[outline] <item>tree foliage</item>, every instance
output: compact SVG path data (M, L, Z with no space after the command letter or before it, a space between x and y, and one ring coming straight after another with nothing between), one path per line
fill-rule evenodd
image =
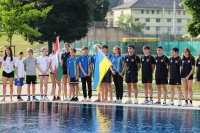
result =
M182 3L183 4L185 9L190 16L191 14L191 18L192 17L190 21L187 25L187 30L192 37L195 37L199 35L200 33L200 4L199 0L183 0Z
M126 30L129 29L131 29L137 31L141 31L141 29L143 29L146 24L138 21L134 22L133 23L133 18L130 14L126 14L126 15L119 16L117 22L116 22L118 27L119 27Z
M92 12L91 16L91 20L94 21L104 21L107 13L108 12L108 8L110 3L109 0L90 0L91 6L91 14Z
M40 10L35 9L35 3L31 3L23 5L21 4L23 3L18 0L0 0L0 19L1 27L0 34L2 35L6 35L8 38L9 43L10 41L10 47L12 44L12 38L14 34L27 34L38 37L42 35L41 34L36 28L32 28L26 24L30 21L36 20L39 18L46 17L52 7L50 6L47 7L39 11Z
M34 28L38 27L38 31L42 33L42 35L38 37L35 37L31 35L25 37L27 37L27 38L31 43L35 41L39 42L43 42L48 41L49 54L50 52L51 54L52 42L55 42L56 37L59 36L60 40L63 40L69 42L73 42L73 41L81 39L83 37L85 37L88 30L87 25L88 27L88 23L91 19L91 12L90 1L88 0L33 0L37 3L37 8L40 10L49 6L53 5L52 9L46 18L40 19L39 20L30 22L29 25L30 26Z

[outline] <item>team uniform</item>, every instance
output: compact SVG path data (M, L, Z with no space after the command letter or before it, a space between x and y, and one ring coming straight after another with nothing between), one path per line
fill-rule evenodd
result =
M200 81L200 59L197 59L196 62L196 67L198 67L198 71L197 75L196 79L197 77L197 81Z
M68 57L66 64L67 62L67 69L68 67L67 73L69 74L70 78L70 84L78 84L79 82L80 81L76 80L76 76L78 76L79 78L78 71L79 71L77 67L79 62L78 58L74 57L75 58L70 57L69 59Z
M186 78L189 74L192 69L192 65L193 67L195 65L195 61L194 57L187 57L189 58L185 58L181 60L182 62L181 66L182 66L181 74L181 78ZM193 80L193 75L192 73L188 80Z
M155 58L153 56L149 55L147 56L143 56L141 57L142 71L142 83L152 83L152 64L155 64Z
M127 64L126 73L126 83L137 83L138 81L138 65L136 64L140 63L140 58L135 54L131 56L128 56L130 55L125 56L125 63Z
M26 70L26 84L36 84L36 69L37 59L33 57L28 57L23 61L24 65L24 66Z
M91 80L92 73L91 71L91 75L86 77L85 77L83 72L80 70L80 75L82 83L82 87L84 96L85 99L87 96L86 87L86 83L87 81L88 89L88 95L90 99L92 96ZM88 74L90 70L90 65L93 64L92 59L92 57L88 55L84 56L86 55L81 55L83 56L80 56L78 60L79 60L79 65L80 63L82 67L85 72L86 73Z
M157 56L155 57L156 63L156 69L155 73L156 83L158 85L164 84L168 84L168 72L167 65L169 64L169 60L168 57L167 57L164 55L160 56L162 57Z
M63 69L63 75L67 75L67 67L66 63L67 65L67 60L70 56L70 52L66 53L67 52L62 53L61 58L61 59L63 62L63 67L62 65Z
M123 77L122 77L118 74L121 73L123 69L123 64L122 64L125 60L124 56L118 55L120 56L117 56L113 55L111 59L112 65L113 63L112 70L117 74L113 75L113 80L115 85L116 93L116 99L118 99L114 102L120 102L120 104L123 97ZM118 101L119 100L121 101Z
M101 83L111 83L111 73L110 69L109 69L103 78ZM112 57L112 54L108 53L107 52L106 56L110 61Z
M15 86L23 86L24 85L23 80L24 82L24 65L23 60L16 60L15 63L15 67L17 67L18 73L18 74L20 81L18 81L17 76L16 74L15 81Z
M12 61L11 62L11 57L7 57L6 60L2 59L2 63L4 67L3 69L2 76L5 77L10 78L14 78L14 68L15 62L16 60L14 56Z
M46 71L48 64L49 62L50 64L50 58L47 56L41 56L37 58L37 64L39 64L39 68L40 67L42 71ZM38 75L41 76L49 76L49 71L46 72L46 75L43 75L42 72L38 71Z
M182 64L181 59L179 56L175 58L173 57L170 58L170 64L169 62L170 70L170 79L169 84L172 85L181 85L181 81L180 66L182 65L181 62Z

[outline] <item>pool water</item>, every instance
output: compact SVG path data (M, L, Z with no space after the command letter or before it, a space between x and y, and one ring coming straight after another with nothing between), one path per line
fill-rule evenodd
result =
M200 132L200 110L174 109L161 108L141 107L127 107L123 106L103 105L94 105L66 103L37 102L25 102L21 103L0 104L0 132L10 133L13 132L40 132L45 133L49 132L56 133L83 133L110 132L114 133L137 132L159 132L157 133L164 132Z

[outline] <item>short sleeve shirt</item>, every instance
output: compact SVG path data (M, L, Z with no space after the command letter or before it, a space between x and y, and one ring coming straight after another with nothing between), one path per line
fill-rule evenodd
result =
M181 59L179 56L175 58L173 57L170 58L170 64L169 62L170 70L170 79L180 79L181 78L180 73L180 68L182 61L181 63Z
M48 56L41 56L37 58L37 64L39 64L39 67L43 70L41 71L45 71L47 68L49 62L50 64L50 60ZM42 75L42 72L38 71L38 75ZM50 73L47 71L46 74L47 75Z
M167 78L168 76L168 71L167 67L169 63L169 60L167 56L163 55L161 57L157 56L155 58L156 66L155 77L158 78Z
M187 77L192 69L192 66L195 66L195 61L194 57L187 57L189 58L185 58L181 60L182 63L181 64L182 68L181 73L181 78L183 78Z
M155 64L155 58L153 56L149 55L150 56L143 56L141 57L142 71L142 77L151 78L152 78L152 64Z
M84 55L80 56L78 60L79 60L79 65L80 63L84 71L88 74L90 70L90 66L92 63L92 56L86 55L87 56ZM84 77L84 75L82 71L80 69L80 77ZM90 76L92 76L91 74Z
M68 71L68 75L69 73L70 78L74 78L78 75L78 71L80 70L77 69L78 63L79 63L78 58L74 57L76 58L69 57L71 58L68 58L67 63Z
M16 59L15 58L14 56L12 61L11 62L11 57L7 57L5 61L3 58L2 63L4 67L3 70L4 71L7 73L12 73L10 72L14 71L14 67Z
M62 52L61 59L62 61L63 59L63 71L66 72L67 70L67 65L66 67L67 61L67 60L70 56L70 52L66 53L65 51L63 54Z
M19 78L23 78L24 76L24 65L23 60L16 60L15 63L15 67L17 67L18 73Z
M35 76L36 75L36 71L37 59L33 57L28 57L25 59L24 59L23 63L24 61L24 66L26 69L26 75L31 76Z
M125 62L127 66L126 71L126 75L133 76L138 76L138 65L136 64L140 63L140 59L137 55L133 54L135 55L129 56L130 55L125 56Z
M112 64L113 64L112 68L114 72L122 72L123 68L123 63L125 60L124 56L118 55L120 56L117 56L113 55L111 59Z

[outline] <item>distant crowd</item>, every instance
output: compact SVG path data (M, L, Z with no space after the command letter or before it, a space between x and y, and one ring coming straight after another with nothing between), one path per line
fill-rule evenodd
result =
M141 79L144 89L145 100L140 104L149 105L157 104L155 105L174 106L174 100L175 90L177 87L178 93L178 106L192 107L193 94L192 85L194 78L200 87L200 72L198 69L200 66L200 56L196 61L191 52L190 49L186 48L182 51L182 56L178 56L179 49L175 47L171 50L173 56L169 58L163 54L163 50L162 46L156 46L157 56L153 57L150 53L150 46L148 45L143 46L143 53L145 54L140 57L135 54L135 49L133 45L128 45L128 53L125 57L121 53L121 49L118 45L113 47L113 53L108 53L108 46L96 44L93 46L95 54L89 55L87 46L82 47L82 56L76 57L76 48L70 48L70 43L65 43L64 46L66 51L62 53L60 62L59 62L63 69L63 73L61 81L57 79L56 63L57 59L56 50L56 46L52 44L52 52L48 57L46 48L42 48L42 55L36 59L33 56L33 51L30 47L27 51L28 56L23 61L23 52L18 52L18 59L15 58L12 53L12 49L8 46L5 50L5 55L0 58L0 67L3 67L2 77L3 87L3 99L0 101L5 101L7 81L9 81L10 93L10 98L12 102L13 88L13 81L17 89L17 100L22 102L21 93L22 87L24 84L24 78L26 78L26 84L28 85L27 92L27 101L49 101L47 96L49 75L52 83L52 91L53 97L52 101L61 101L61 88L63 88L64 96L64 101L79 101L78 92L79 94L79 78L81 79L83 94L82 102L91 102L92 92L92 77L95 76L94 70L95 66L96 57L98 48L99 50L100 48L107 58L111 61L112 65L105 75L101 82L100 87L101 92L98 93L98 98L93 102L103 102L122 103L123 93L124 92L123 79L126 82L128 91L128 99L124 104L138 104L138 72L141 68L142 75L142 79ZM157 101L153 102L153 92L152 83L154 70L155 72L155 82L157 86ZM35 87L37 76L39 77L40 91L40 99L38 100L35 95ZM170 99L167 103L167 84L170 84L170 92L171 94ZM185 101L182 104L182 93L181 84L183 84ZM113 93L112 80L114 83L116 95L115 101L113 98ZM161 103L162 88L164 93L163 102ZM132 86L134 91L134 99L132 102ZM193 74L195 69L196 67L196 75ZM66 87L69 81L69 89ZM36 75L36 69L38 69L38 73ZM67 91L67 90L69 90L69 95ZM56 85L58 86L56 90Z

